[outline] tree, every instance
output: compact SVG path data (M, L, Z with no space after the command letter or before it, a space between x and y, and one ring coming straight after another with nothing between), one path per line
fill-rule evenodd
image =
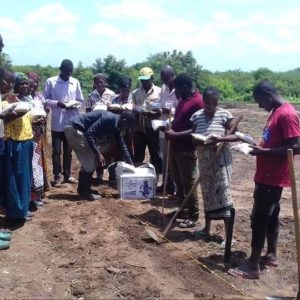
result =
M176 74L183 73L183 72L189 74L198 88L202 85L202 77L201 73L202 67L198 64L191 51L184 53L181 51L174 50L171 52L165 52L157 53L148 57L147 60L143 66L147 66L151 67L154 71L155 75L154 76L155 82L161 84L160 79L160 73L162 69L165 65L171 65L174 69Z
M264 80L272 80L274 73L270 70L267 68L261 68L257 69L257 70L253 72L253 76L255 80L259 81Z
M105 59L97 58L95 62L92 66L92 70L94 74L99 73L105 73L108 77L108 82L109 88L110 88L115 91L119 90L118 89L118 82L120 77L124 75L126 75L126 62L124 59L120 60L118 60L112 55L108 55Z
M80 61L79 60L77 67L74 69L73 76L78 79L81 85L82 91L85 98L86 98L89 93L90 93L92 89L93 75L93 71L91 67L84 67L82 62Z
M12 70L12 63L10 58L8 54L2 53L0 53L0 66L8 70Z

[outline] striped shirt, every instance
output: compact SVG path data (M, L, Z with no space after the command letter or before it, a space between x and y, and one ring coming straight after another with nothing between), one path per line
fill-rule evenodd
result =
M224 109L220 108L218 108L215 113L212 119L207 118L204 112L204 109L200 110L193 114L190 120L193 124L195 128L195 133L202 134L206 136L210 135L211 134L215 134L220 136L224 136L226 131L226 125L228 121L234 118L230 112Z

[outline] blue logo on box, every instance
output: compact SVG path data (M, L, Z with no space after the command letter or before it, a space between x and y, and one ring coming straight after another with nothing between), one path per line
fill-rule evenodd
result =
M149 197L150 193L151 193L152 187L149 186L148 180L144 180L142 185L141 185L139 190L140 192L143 196L144 197L146 198Z

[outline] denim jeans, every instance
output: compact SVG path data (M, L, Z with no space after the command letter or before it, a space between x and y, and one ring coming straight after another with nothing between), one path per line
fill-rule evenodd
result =
M258 183L257 182L255 186L254 197L254 203L251 216L252 240L251 247L259 250L263 250L266 237L268 237L268 241L274 242L278 239L279 231L279 221L280 203L279 203L281 196L283 188L282 187L272 186Z
M67 141L64 132L57 132L51 131L52 137L52 155L53 171L54 179L59 179L62 172L61 161L61 149L63 144L63 175L66 180L70 177L71 169L71 164L72 156L71 154L72 150Z

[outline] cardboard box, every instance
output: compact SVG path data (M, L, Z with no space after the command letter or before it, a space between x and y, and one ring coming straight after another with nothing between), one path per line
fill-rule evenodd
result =
M156 187L156 175L154 166L150 164L145 164L139 167L135 168L131 166L127 168L125 163L119 163L116 169L118 190L120 195L120 199L151 199L155 197Z

